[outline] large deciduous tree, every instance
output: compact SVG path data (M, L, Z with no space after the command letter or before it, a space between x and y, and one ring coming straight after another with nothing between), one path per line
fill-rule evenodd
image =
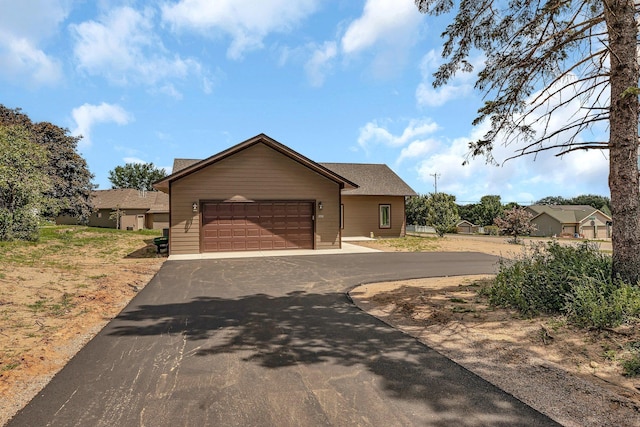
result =
M456 225L460 219L458 213L457 206L455 202L455 196L440 192L438 193L431 193L426 201L427 212L426 223L433 226L438 236L443 237L445 233L450 232Z
M81 137L70 136L68 130L46 122L33 123L30 118L19 109L10 109L0 104L0 123L9 126L21 126L29 131L30 139L44 148L47 154L47 163L43 168L51 184L43 193L45 199L41 214L46 217L53 218L59 215L65 215L76 218L80 223L86 222L91 214L93 207L91 197L91 192L95 187L92 183L93 176L90 172L84 158L77 153L77 144Z
M109 172L109 180L112 184L112 188L131 188L140 190L155 191L152 185L155 181L163 178L167 175L164 169L155 167L153 163L127 163L123 166L118 166Z
M459 71L472 71L469 55L475 51L483 52L487 60L479 72L475 87L484 93L486 100L473 124L489 121L491 128L481 139L470 143L470 156L484 155L491 161L494 144L518 142L514 157L554 150L559 155L582 149L605 149L609 151L609 186L611 194L613 261L611 274L631 283L638 283L640 278L640 184L638 174L639 69L637 55L639 1L627 0L415 0L420 12L437 15L455 11L455 16L444 32L443 57L447 59L435 74L434 86L444 85ZM598 124L607 124L609 131L608 140L587 140L584 132ZM553 123L552 119L562 108L577 106L571 118L560 123Z
M32 240L38 240L38 221L43 208L43 190L47 190L50 186L50 181L44 170L47 163L47 154L45 148L33 142L29 131L22 126L5 126L0 124L0 240L11 240L15 239Z

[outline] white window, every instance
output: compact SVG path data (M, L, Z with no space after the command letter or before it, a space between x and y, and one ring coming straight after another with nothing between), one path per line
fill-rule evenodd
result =
M383 204L379 205L379 228L391 228L391 205L389 204Z

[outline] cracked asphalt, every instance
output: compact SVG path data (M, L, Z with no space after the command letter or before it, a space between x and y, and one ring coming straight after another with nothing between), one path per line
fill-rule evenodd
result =
M412 338L362 312L350 302L345 293L359 284L413 278L488 273L495 272L497 258L480 253L374 253L370 254L329 255L166 262L156 276L131 303L70 361L45 389L9 422L9 426L478 426L538 426L557 425L553 421Z

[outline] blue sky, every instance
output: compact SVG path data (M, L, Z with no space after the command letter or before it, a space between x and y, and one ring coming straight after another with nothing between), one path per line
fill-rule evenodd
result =
M496 168L479 157L463 167L468 142L483 135L486 125L470 126L483 98L473 90L474 74L459 74L447 87L432 89L432 73L440 62L441 35L447 20L420 15L412 0L169 0L156 2L105 0L0 0L0 103L10 108L19 107L35 121L49 121L84 137L78 146L101 189L109 188L108 171L127 162L150 162L169 169L175 157L205 158L262 132L318 162L386 163L420 194L434 191L434 174L438 174L438 190L454 194L459 202L475 202L486 194L499 194L503 201L531 202L548 195L572 196L589 193L608 195L606 153L595 151L574 153L559 159L550 153L514 160ZM494 155L499 161L512 155L514 147L497 146ZM572 112L561 110L553 120L560 124ZM472 61L481 67L482 57L478 54Z

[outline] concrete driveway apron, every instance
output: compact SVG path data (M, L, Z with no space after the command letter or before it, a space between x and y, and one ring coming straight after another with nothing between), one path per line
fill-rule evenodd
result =
M556 425L551 420L415 340L357 309L344 293L358 284L401 279L494 272L496 265L495 257L474 253L375 253L359 254L188 261L168 261L143 291L52 380L38 396L10 422L9 426L356 426L405 426Z

